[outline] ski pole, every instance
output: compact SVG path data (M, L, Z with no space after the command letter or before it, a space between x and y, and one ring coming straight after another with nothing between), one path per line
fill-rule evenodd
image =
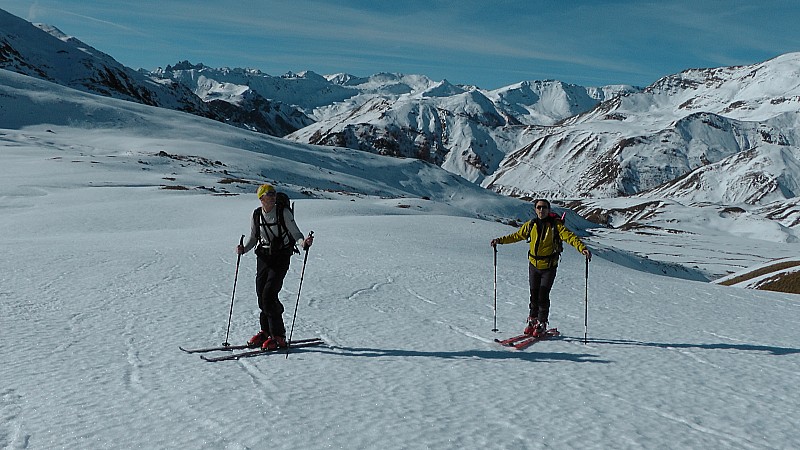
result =
M585 267L585 313L584 318L585 316L584 325L584 344L587 344L588 336L588 280L589 260L590 259L586 258Z
M304 249L305 254L303 264L301 271L300 284L299 283L297 298L293 318L289 336L286 355L287 360L289 355L289 350L291 343L297 312L299 305L300 294L302 287L304 276L304 274L308 256L308 249ZM313 237L313 232L311 230L308 237Z
M494 260L494 326L492 330L494 332L498 332L497 325L497 250L496 246L497 245L493 246Z
M233 289L229 317L227 328L225 341L222 345L225 347L231 346L228 340L229 334L232 315L236 286L238 278L238 272L241 258L241 254L238 254L237 250L237 259ZM239 247L243 246L243 240L245 236L243 234L240 239Z

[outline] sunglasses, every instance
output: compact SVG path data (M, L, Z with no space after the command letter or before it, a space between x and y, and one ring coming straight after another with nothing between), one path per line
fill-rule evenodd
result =
M275 191L271 191L266 193L263 195L266 196L272 197L276 196L276 192Z
M535 208L538 210L542 210L549 209L548 206L544 205L537 205Z

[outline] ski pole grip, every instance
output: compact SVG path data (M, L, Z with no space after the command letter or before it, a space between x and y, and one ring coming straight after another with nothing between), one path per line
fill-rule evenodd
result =
M243 247L243 243L244 241L245 235L241 235L240 239L239 246L241 249ZM241 257L241 253L239 253L239 249L237 249L237 254L240 258ZM238 271L238 266L237 268L237 273Z
M305 242L304 241L303 248L303 249L307 256L308 250L310 246L306 246ZM313 237L314 232L312 231L310 231L307 238L306 239Z

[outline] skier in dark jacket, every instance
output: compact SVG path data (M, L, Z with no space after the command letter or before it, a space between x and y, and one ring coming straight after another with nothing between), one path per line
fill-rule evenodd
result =
M313 234L305 238L296 224L291 210L287 207L280 208L276 205L277 191L271 184L263 184L257 190L257 195L262 205L253 212L249 239L242 245L236 247L237 254L245 254L255 247L257 258L256 290L258 298L261 330L248 341L249 346L268 350L287 347L286 334L282 316L284 309L278 297L280 291L296 246L301 246L305 251L313 244Z
M592 254L577 236L565 227L557 215L551 213L549 200L538 199L534 202L536 217L522 225L518 231L509 235L491 240L490 245L495 248L497 244L507 244L530 239L529 264L529 274L530 296L528 324L523 333L535 336L541 336L546 332L549 315L550 303L550 292L556 276L558 262L561 250L561 242L565 241L574 247L590 261Z

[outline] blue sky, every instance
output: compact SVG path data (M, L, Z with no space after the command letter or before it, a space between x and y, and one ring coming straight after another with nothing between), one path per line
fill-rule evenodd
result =
M185 60L214 67L249 67L274 75L309 70L322 74L345 72L360 76L386 72L426 75L431 78L492 89L526 80L554 79L586 86L621 84L647 86L663 76L687 69L758 63L784 53L800 51L800 0L672 0L644 1L511 0L403 1L359 0L345 1L267 0L212 1L200 0L138 0L108 1L86 0L0 0L0 8L27 20L50 24L106 53L129 67L152 69Z

